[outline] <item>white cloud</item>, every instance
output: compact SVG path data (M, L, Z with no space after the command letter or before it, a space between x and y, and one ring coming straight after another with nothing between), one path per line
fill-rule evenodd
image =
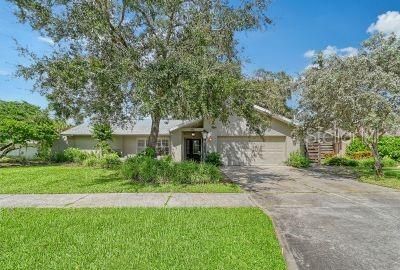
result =
M329 56L337 55L343 57L349 57L357 55L359 49L352 47L338 48L335 46L330 45L321 51L322 52L324 56L328 57ZM313 50L309 50L304 53L304 57L307 58L312 58L316 56L317 52L318 51Z
M51 38L47 37L40 36L39 38L38 36L38 40L42 42L44 42L51 45L54 45L54 42Z
M315 50L309 50L305 52L304 55L305 58L312 58L314 57L316 53Z
M338 51L337 47L329 45L329 46L326 47L322 52L324 56L331 56L337 54L339 50Z
M343 48L339 50L345 57L349 57L354 56L358 54L358 49L353 47L345 47L347 48Z
M380 15L379 14L377 21L369 26L367 30L368 33L380 32L384 34L389 34L394 33L399 36L400 36L400 12L396 11L389 11L385 13Z

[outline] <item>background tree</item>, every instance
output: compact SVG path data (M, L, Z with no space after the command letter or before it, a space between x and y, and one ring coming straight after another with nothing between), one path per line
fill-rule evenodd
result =
M51 107L62 116L80 118L103 119L116 122L121 120L149 116L152 121L149 145L155 148L158 136L160 120L166 118L189 119L203 117L227 121L229 115L233 113L247 118L255 130L259 130L260 118L254 114L252 96L241 79L241 61L237 53L235 34L240 31L259 29L271 23L265 13L270 0L244 0L234 5L222 0L141 0L137 1L121 0L74 1L38 0L9 0L16 5L16 14L20 20L54 41L56 45L52 54L40 57L21 49L22 53L31 57L32 65L20 67L20 75L36 81L35 87L49 99Z
M39 154L49 150L55 141L59 136L59 124L55 121L51 119L46 111L43 111L38 107L25 102L8 102L0 100L0 157L4 157L11 151L25 147L30 143L35 143L39 149Z
M112 128L110 124L95 123L93 127L92 132L92 136L96 141L97 139L97 144L96 146L100 152L101 156L112 151L110 144L112 140Z
M293 115L292 109L287 106L287 100L291 97L292 93L293 83L293 78L289 75L284 72L279 72L275 73L261 69L255 72L253 76L248 79L248 81L250 84L249 88L255 93L256 97L254 103L258 105L268 109L274 112L291 118Z
M362 135L374 156L375 160L375 169L378 176L382 176L382 167L378 147L378 140L384 134L399 127L400 107L400 41L395 35L389 36L376 35L363 43L358 55L345 58L337 56L333 56L322 59L320 55L317 59L319 63L304 72L300 85L302 89L299 118L303 124L303 130L308 131L315 131L319 129L329 129L335 125L339 128Z

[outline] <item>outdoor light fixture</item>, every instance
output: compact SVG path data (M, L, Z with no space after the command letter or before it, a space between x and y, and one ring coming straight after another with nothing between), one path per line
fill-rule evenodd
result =
M190 134L192 135L190 136L195 137L195 133L194 132Z

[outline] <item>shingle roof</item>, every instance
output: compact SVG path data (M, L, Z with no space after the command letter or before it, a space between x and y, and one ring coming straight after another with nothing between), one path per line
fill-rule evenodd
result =
M135 124L127 124L124 126L113 126L113 135L146 135L150 134L151 124L151 119L145 119L143 120L135 120ZM92 135L91 131L92 129L90 124L85 123L71 128L61 133L61 135ZM169 135L170 129L176 126L180 125L186 121L180 120L161 120L160 124L159 135Z

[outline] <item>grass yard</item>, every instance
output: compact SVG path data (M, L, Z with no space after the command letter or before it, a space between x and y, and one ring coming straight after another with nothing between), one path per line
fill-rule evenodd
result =
M203 184L191 185L179 184L166 184L160 185L135 183L123 179L120 175L119 171L71 165L62 165L58 166L41 166L19 167L0 168L0 194L49 193L99 193L122 192L215 192L219 193L240 192L240 188L236 185L231 183Z
M11 269L270 269L277 270L286 268L271 220L258 208L178 208L172 209L140 208L72 209L31 209L0 209L0 270Z
M384 173L384 177L381 179L379 179L375 177L375 173L373 169L363 168L357 168L357 171L360 177L361 178L359 178L361 182L373 184L382 186L396 189L400 189L400 168L398 167L396 168L383 168Z

